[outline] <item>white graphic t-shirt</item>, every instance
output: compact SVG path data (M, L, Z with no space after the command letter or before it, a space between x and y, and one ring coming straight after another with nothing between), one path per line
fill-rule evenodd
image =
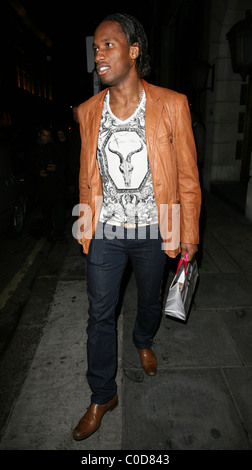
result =
M130 224L150 224L157 223L158 219L151 174L147 152L145 134L145 108L146 98L144 92L137 108L131 117L126 120L122 121L115 116L111 111L109 103L109 90L105 98L99 132L97 155L98 162L103 184L103 204L100 216L100 221L112 223L116 224L126 222Z

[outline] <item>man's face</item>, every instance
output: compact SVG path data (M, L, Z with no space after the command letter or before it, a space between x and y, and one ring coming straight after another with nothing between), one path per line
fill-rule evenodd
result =
M65 140L65 135L63 131L59 130L58 132L57 130L57 135L58 139L60 142L64 142Z
M135 60L138 55L138 44L129 45L126 36L122 31L119 23L112 21L105 21L99 25L95 32L94 39L94 50L96 66L96 69L102 83L107 86L117 86L123 84L133 74L137 75L135 64Z
M51 136L51 132L46 130L41 130L39 134L40 138L42 144L47 144L50 140Z

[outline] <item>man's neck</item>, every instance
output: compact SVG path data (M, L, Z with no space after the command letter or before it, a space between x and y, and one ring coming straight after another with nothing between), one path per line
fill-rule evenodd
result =
M143 85L141 80L137 79L131 86L109 87L110 95L110 106L112 113L120 119L124 120L131 116L138 105L141 99L142 94L143 90Z

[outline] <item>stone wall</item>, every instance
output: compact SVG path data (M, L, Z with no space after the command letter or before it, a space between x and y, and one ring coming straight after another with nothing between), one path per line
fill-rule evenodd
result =
M204 176L204 186L209 189L211 183L226 182L238 182L240 177L241 157L241 146L243 138L243 125L245 113L246 82L244 83L240 75L233 72L228 41L227 42L226 35L233 25L239 21L245 18L245 11L251 8L251 0L212 0L211 5L210 31L209 44L209 55L208 60L211 65L215 64L215 75L214 90L207 93L206 116L205 115L206 131L206 146Z

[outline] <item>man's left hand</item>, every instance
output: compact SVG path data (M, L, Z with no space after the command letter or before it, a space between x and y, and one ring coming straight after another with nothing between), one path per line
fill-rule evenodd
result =
M197 244L181 243L181 257L182 261L185 257L186 256L186 252L188 252L188 256L187 260L188 262L192 260L198 250L198 246Z

